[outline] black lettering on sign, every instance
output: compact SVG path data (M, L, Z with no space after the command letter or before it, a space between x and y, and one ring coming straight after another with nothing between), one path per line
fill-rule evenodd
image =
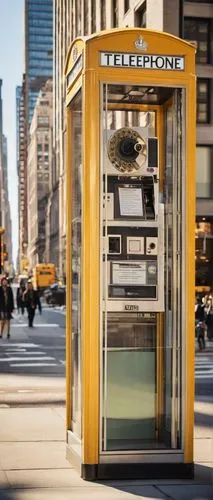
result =
M121 64L120 59L120 55L118 54L114 56L114 63L116 66L120 66Z
M135 66L135 56L134 55L130 55L129 60L130 67L131 66Z
M150 57L148 56L144 56L143 59L143 67L146 68L148 62L148 67L150 67Z
M166 65L166 69L173 69L173 67L174 59L169 57L166 57L165 60Z
M106 54L107 61L107 65L111 64L110 63L110 59L112 55L111 53L106 53L105 56Z
M128 63L125 64L125 54L122 54L121 58L122 62L122 66L125 66L123 67L127 66L128 68Z
M175 69L181 69L181 62L180 58L175 58Z
M129 311L139 311L139 306L137 305L130 305L126 304L124 307L124 310Z
M141 55L137 55L137 67L143 67L143 56Z
M156 57L156 61L154 62L156 62L156 66L158 69L162 69L164 65L164 61L163 57Z

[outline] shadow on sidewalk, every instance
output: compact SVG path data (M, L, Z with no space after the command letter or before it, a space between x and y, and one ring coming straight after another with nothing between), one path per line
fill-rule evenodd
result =
M198 426L207 427L212 428L213 422L213 416L211 415L198 412L194 412L194 424Z

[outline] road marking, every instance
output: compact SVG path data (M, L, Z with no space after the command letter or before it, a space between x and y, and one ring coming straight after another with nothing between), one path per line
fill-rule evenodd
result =
M59 324L54 323L51 323L47 324L34 324L34 328L42 328L49 327L47 328L52 327L59 327ZM26 323L11 323L11 327L17 328L28 327L28 324Z
M17 348L11 349L13 348L9 348L5 350L5 354L14 355L19 354L24 355L29 353L29 351L25 348L21 349ZM33 351L33 355L34 354L42 355L46 353L40 350L39 350L37 351ZM33 350L34 348L31 348L31 352Z
M41 346L39 344L29 343L24 343L20 342L18 343L13 343L12 346L15 347L20 347L25 348L23 347L30 348L34 348L36 347L37 348ZM1 346L6 347L10 346L11 348L10 344L6 343L1 343L0 341L0 348Z
M53 360L56 358L47 356L38 357L34 357L30 356L31 357L24 357L26 358L21 357L1 358L0 357L0 362L4 362L19 361L25 361L25 360L29 361L34 360L34 361L39 360L37 361L44 360ZM32 352L31 354L33 354Z
M58 366L57 363L14 363L9 366L14 367L43 367L54 366Z
M196 381L204 380L213 379L213 358L210 356L202 355L198 357L197 357L195 361L195 377Z

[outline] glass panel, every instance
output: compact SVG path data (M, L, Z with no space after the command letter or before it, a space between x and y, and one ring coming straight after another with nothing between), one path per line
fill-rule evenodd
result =
M183 120L182 105L183 94L181 90L176 90L173 97L173 102L172 106L168 108L166 115L166 146L165 191L165 281L166 283L164 335L165 351L165 390L164 394L165 402L164 424L165 438L170 444L171 448L177 448L181 447L181 408L182 404L181 397L182 373L181 364L181 347L183 343L182 336L182 312L184 309L184 286L182 288L184 268L183 261L184 255L183 251L184 237L182 230L184 179L184 161L182 149Z
M174 449L181 449L181 417L182 397L181 393L182 375L181 354L182 310L184 306L184 292L182 288L183 274L182 252L183 200L178 185L184 187L183 176L185 171L182 149L182 126L184 119L182 112L182 91L173 89L118 85L103 85L103 109L101 125L103 146L101 189L103 199L108 201L103 207L102 222L103 237L108 243L104 244L102 259L103 298L102 321L102 387L101 450L106 452L131 450ZM166 299L165 324L161 328L159 312L137 313L116 311L116 301L112 306L110 300L128 300L128 297L135 297L132 304L137 300L146 281L144 264L146 257L134 256L136 267L131 267L132 253L146 253L143 237L135 237L136 231L139 236L145 218L147 231L150 229L147 221L155 222L151 228L157 227L159 218L155 215L151 184L153 179L152 175L143 178L128 176L128 183L122 170L123 166L122 162L117 166L123 176L117 190L111 186L117 183L116 173L110 173L109 155L116 164L116 154L129 156L131 162L136 150L132 140L122 140L116 144L116 151L109 138L115 136L119 129L128 128L150 138L156 137L156 112L152 110L151 103L162 103L173 100L165 115L165 152L166 160L165 173L166 179L164 191L160 195L165 204L165 279ZM156 280L156 262L151 255L149 263L153 273L151 286L144 291L152 301ZM149 111L143 111L137 104L149 104ZM130 227L133 218L137 219L138 229ZM124 220L127 214L130 220ZM144 188L145 198L142 203ZM128 252L130 254L124 264Z
M75 97L71 103L72 117L72 203L72 289L71 293L72 307L72 384L72 429L79 438L81 438L81 360L80 356L81 336L81 262L82 240L82 96L81 90Z
M156 323L155 317L149 323L144 321L135 314L118 314L109 313L107 323L108 333L104 340L104 356L106 365L107 389L105 408L106 441L104 449L109 450L122 450L148 448L155 439L156 417Z

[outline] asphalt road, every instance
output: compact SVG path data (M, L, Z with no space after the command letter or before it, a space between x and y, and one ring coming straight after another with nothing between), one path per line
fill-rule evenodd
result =
M48 404L65 404L65 312L44 307L41 316L37 311L34 322L34 328L28 328L27 313L23 315L14 314L14 318L11 322L11 336L9 340L5 336L0 341L0 405L25 405Z
M206 353L205 351L201 353L197 353L195 361L195 394L197 400L203 397L211 399L213 403L213 345L211 350L207 348ZM211 344L208 345L211 346Z

